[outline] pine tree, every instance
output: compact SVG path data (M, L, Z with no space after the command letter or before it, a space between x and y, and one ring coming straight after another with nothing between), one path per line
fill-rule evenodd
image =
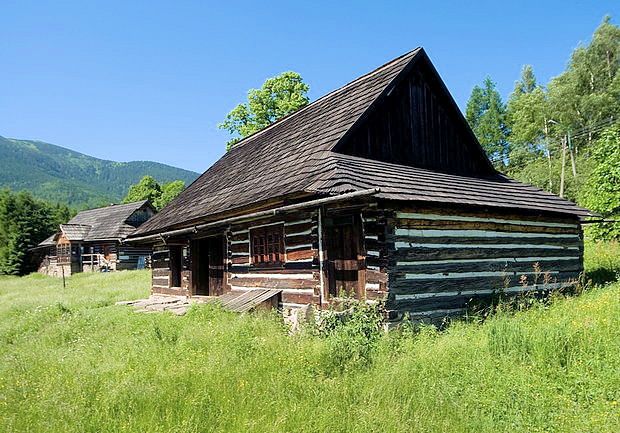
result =
M484 81L482 87L475 86L468 102L466 112L466 117L476 136L489 157L496 166L503 167L507 162L509 151L509 147L507 139L508 131L506 123L506 108L499 93L496 89L495 83L488 76Z

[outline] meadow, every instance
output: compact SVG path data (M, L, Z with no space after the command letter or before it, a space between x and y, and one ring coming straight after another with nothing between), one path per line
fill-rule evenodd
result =
M77 275L70 278L64 290L60 280L36 275L24 277L0 277L0 432L411 432L620 432L620 282L620 248L618 244L590 245L586 249L586 268L594 283L577 296L556 296L549 302L533 302L529 308L520 310L502 308L483 321L457 321L442 331L429 327L377 333L375 322L359 318L323 334L310 330L290 336L278 315L268 313L236 315L208 305L195 306L182 318L168 313L141 314L114 302L148 296L149 274L145 271Z

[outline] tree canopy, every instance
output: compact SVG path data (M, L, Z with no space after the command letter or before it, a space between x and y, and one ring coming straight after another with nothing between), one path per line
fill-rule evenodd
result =
M24 192L14 193L7 190L0 190L0 274L21 275L36 269L36 264L29 260L28 250L59 230L59 224L67 222L74 213L67 206L58 204L51 204L41 200L34 199L30 193Z
M466 117L479 140L496 166L514 178L537 186L575 201L605 216L617 215L618 176L613 164L618 165L618 127L620 112L620 28L612 23L610 17L605 17L594 33L590 42L579 46L572 53L565 71L552 79L545 86L538 83L532 65L525 65L505 105L491 80L488 76L480 86L475 86L467 106ZM620 232L617 224L600 225L601 229L592 229L592 233L599 238L619 238Z
M160 184L152 177L147 175L142 178L137 184L130 186L127 194L123 200L123 203L129 203L144 200L149 200L156 209L160 210L164 207L184 190L186 184L181 180L176 180L168 183Z
M592 156L596 163L587 183L587 187L583 192L583 201L588 208L613 221L620 221L620 125L616 125L607 129L596 142L593 148ZM592 233L596 239L620 239L620 224L616 222L610 222L596 225L592 229Z
M506 109L500 94L496 89L495 83L488 76L484 81L482 86L475 86L472 92L466 111L466 117L481 144L495 165L503 165L508 155L506 116Z
M289 70L266 80L260 89L252 89L248 90L247 102L239 104L227 114L225 120L219 124L218 128L227 130L233 137L227 142L227 150L241 139L261 130L281 118L305 106L309 103L308 93L309 87L303 80L300 74Z

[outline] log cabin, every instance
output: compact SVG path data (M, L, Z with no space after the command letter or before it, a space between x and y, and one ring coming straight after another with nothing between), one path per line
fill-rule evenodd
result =
M144 267L152 252L150 246L134 246L123 244L122 241L156 213L155 208L146 200L131 203L114 205L80 212L66 224L61 224L58 231L38 245L39 255L43 255L38 272L53 276L69 276L77 272L96 271L132 270Z
M152 293L187 296L221 296L245 307L267 300L286 311L310 304L322 309L348 296L384 303L389 320L400 321L405 315L416 320L432 320L463 313L472 301L483 301L500 292L514 294L529 290L544 290L570 284L583 270L582 220L590 215L589 211L555 195L508 178L493 167L423 48L417 48L362 76L254 134L241 140L173 201L130 236L128 241L153 245Z

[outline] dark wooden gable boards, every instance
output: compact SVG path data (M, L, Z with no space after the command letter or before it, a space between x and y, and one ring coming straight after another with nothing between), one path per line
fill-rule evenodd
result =
M471 176L486 176L496 173L467 123L426 54L422 51L419 55L415 57L360 120L339 143L334 150L341 153L449 173Z

